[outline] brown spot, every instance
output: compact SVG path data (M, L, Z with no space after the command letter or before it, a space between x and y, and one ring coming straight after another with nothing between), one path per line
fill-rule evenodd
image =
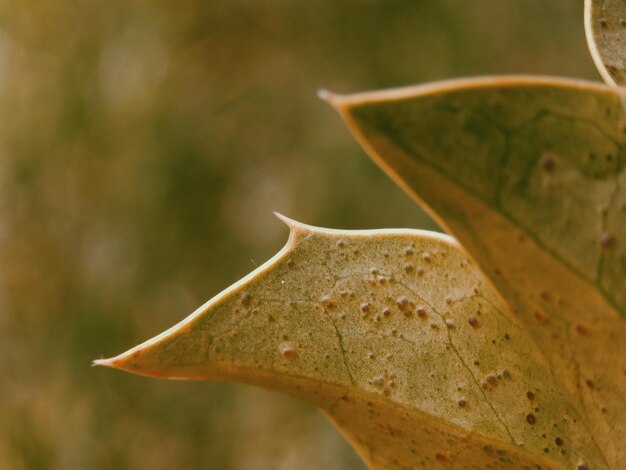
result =
M587 379L586 381L585 379L585 383L589 389L594 389L594 384L591 380Z
M402 297L397 298L396 303L403 312L408 316L412 313L413 306L414 304L406 297L402 296Z
M605 232L601 235L600 239L600 243L603 248L610 248L614 246L615 244L615 239L613 235Z
M249 305L251 300L251 295L248 293L243 293L241 297L241 303L244 305Z
M418 307L417 309L417 313L420 318L425 318L427 317L427 313L425 308L423 307Z
M551 299L551 297L549 293L544 291L545 292L541 292L540 295L541 299L547 302L549 302Z
M468 318L469 325L470 324L473 328L477 328L479 326L479 322L477 318L478 317L472 316Z
M366 313L370 312L370 310L371 308L369 303L365 303L360 306L361 310Z
M437 453L436 455L436 459L442 462L447 462L448 460L447 456L441 453Z
M498 268L496 268L495 267L494 272L498 277L502 277L503 275L502 271Z
M329 296L324 296L321 300L324 307L328 310L332 310L336 308L336 304L333 301Z
M465 399L464 398L460 398L457 402L458 406L462 408L466 407L467 405L467 403Z
M559 437L558 436L555 440L556 445L558 446L562 446L564 443L564 441Z
M485 379L487 383L493 386L497 385L497 378L492 374L488 374Z
M294 265L294 261L292 259L288 259L286 263L288 267L292 267Z
M533 314L536 320L542 323L545 323L547 320L542 311L536 310Z
M282 356L289 360L291 360L295 359L296 355L296 351L290 346L283 346L280 350Z
M553 171L555 167L556 162L553 154L546 154L541 157L540 164L543 169L549 172Z
M385 316L389 316L391 312L389 308L385 308L383 311L383 315Z
M531 425L533 425L535 424L537 420L534 414L528 414L526 417L526 421Z
M411 264L405 264L404 267L404 269L406 273L410 273L410 272L414 271L414 266Z
M585 325L579 324L576 326L576 330L579 334L583 335L587 335L589 332L588 328Z
M432 259L430 253L426 252L422 254L422 259L426 262L430 262Z
M403 296L404 297L399 297L396 301L397 305L402 308L402 307L406 307L410 302L408 298Z
M584 461L579 461L576 468L578 469L576 470L590 470Z
M531 401L535 399L535 395L532 391L528 391L526 394L526 395L529 401L530 399Z

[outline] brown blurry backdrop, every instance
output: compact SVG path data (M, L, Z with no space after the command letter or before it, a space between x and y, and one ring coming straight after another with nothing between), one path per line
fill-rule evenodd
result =
M351 92L478 74L535 73L597 79L583 39L582 0L200 0L162 1L108 0L2 0L0 12L0 469L363 469L362 465L325 418L310 406L277 394L241 385L158 381L89 366L92 359L117 353L165 329L275 253L286 240L287 230L271 213L275 210L308 223L339 228L414 227L435 229L435 225L365 157L334 111L315 97L317 88Z

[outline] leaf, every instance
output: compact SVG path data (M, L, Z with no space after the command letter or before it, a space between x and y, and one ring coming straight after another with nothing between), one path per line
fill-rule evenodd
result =
M583 82L541 78L508 77L457 81L420 87L346 96L325 95L328 100L339 110L371 157L411 196L429 206L434 216L456 237L508 303L544 357L546 365L560 383L582 419L577 424L587 429L602 452L602 461L597 468L626 468L626 408L623 401L626 394L626 224L625 117L620 90Z
M622 0L585 0L585 27L588 45L595 64L606 83L614 85L626 85L626 3Z
M591 433L550 368L541 350L453 240L441 234L412 230L344 231L314 228L284 218L290 228L289 242L274 258L205 304L187 319L157 337L113 359L96 362L147 376L210 380L233 380L278 390L314 403L327 413L373 469L446 468L453 463L459 468L548 468L571 467L583 459L593 468L601 468L604 461Z

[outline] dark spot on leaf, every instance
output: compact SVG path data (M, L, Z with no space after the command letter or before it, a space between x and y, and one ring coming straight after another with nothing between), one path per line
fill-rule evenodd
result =
M288 346L283 346L280 351L283 357L290 360L294 359L296 356L296 352L292 347Z
M529 414L526 416L526 420L530 425L534 425L536 422L537 421L535 415L533 414Z
M559 437L558 436L555 440L556 445L558 446L562 446L564 443L564 441Z
M553 171L555 167L555 159L553 155L549 154L546 154L541 157L540 164L543 169L549 172Z
M600 239L600 243L603 248L610 248L614 246L615 244L615 240L614 236L606 232L601 235Z
M576 326L576 330L579 334L583 335L587 335L589 332L588 328L585 325L579 324Z
M468 320L469 324L473 327L476 328L479 326L479 322L477 318L474 316L472 316L468 318Z
M325 309L330 310L331 310L335 309L336 305L332 299L328 296L324 296L321 300L323 305Z

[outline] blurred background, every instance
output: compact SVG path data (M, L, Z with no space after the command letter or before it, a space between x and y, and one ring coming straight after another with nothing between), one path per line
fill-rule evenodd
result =
M315 97L318 88L352 92L470 75L512 73L563 75L598 80L584 41L581 0L311 0L141 1L3 0L0 9L0 469L364 469L357 457L323 416L305 403L244 385L158 381L89 366L92 359L117 354L167 328L274 254L286 242L287 230L271 213L276 210L309 224L342 228L412 227L437 229L434 223L367 159L334 111Z

